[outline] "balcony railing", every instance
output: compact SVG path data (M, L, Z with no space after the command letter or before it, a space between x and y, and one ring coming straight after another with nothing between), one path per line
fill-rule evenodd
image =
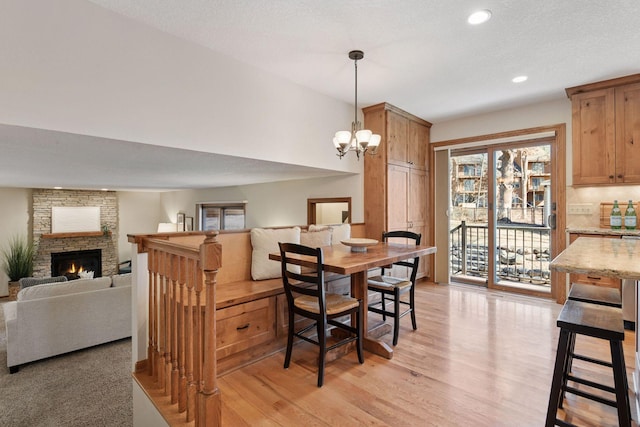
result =
M496 236L496 248L495 259L497 279L528 283L543 286L550 286L550 272L549 267L550 255L549 248L550 228L542 226L515 224L497 225ZM463 276L488 277L489 271L489 238L487 225L467 225L465 220L459 225L450 230L450 272L452 276Z

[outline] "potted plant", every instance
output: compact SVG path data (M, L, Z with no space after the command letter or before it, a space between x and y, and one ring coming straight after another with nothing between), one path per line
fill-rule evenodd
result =
M9 278L10 282L17 282L20 278L32 276L35 254L35 246L23 236L15 236L10 239L7 247L2 250L2 267L4 271Z

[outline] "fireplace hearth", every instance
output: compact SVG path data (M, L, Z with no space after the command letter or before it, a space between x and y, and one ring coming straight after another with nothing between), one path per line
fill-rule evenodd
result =
M102 277L102 249L96 249L94 250L88 250L72 251L56 253L51 253L51 276L65 276L70 280L81 278L79 272L93 272L93 277Z

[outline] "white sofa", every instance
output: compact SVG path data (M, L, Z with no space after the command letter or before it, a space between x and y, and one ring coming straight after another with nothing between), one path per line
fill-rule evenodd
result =
M45 358L85 348L131 336L132 321L131 294L131 274L119 276L90 279L82 279L66 282L38 285L21 290L17 300L4 304L4 313L7 337L7 365L12 373L17 372L20 365Z

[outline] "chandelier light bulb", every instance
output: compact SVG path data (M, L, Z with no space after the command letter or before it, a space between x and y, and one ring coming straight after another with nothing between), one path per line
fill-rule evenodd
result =
M352 131L337 131L333 139L333 143L338 152L337 156L341 158L350 151L355 151L356 155L359 161L360 155L372 149L368 152L372 155L376 154L376 150L380 143L381 139L380 135L374 134L371 130L361 129L361 125L358 119L357 86L357 61L364 58L364 53L359 50L354 50L349 53L349 58L354 61L355 79L355 85L354 120L352 123Z

